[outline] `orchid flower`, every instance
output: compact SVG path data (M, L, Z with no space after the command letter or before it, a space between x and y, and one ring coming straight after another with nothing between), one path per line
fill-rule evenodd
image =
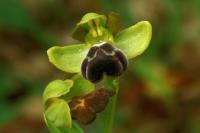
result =
M65 46L55 46L47 50L49 60L55 67L67 73L71 73L76 74L71 79L61 80L54 80L47 85L43 94L43 103L45 107L44 119L48 127L52 133L83 133L83 131L76 123L72 121L72 112L76 114L79 110L79 114L75 117L84 123L88 123L96 117L94 113L98 113L104 109L110 97L113 96L112 104L109 113L113 113L113 108L116 100L117 90L113 81L111 87L114 91L103 89L95 91L95 83L100 81L105 77L102 75L115 76L119 76L126 70L129 60L143 53L149 45L152 34L152 29L151 24L147 21L142 21L121 31L119 30L120 26L119 15L115 13L110 13L107 17L96 13L87 13L76 26L74 31L72 37L81 43L75 44L69 44ZM96 97L104 101L104 105L100 107L95 107L93 109L97 111L92 113L92 110L87 111L87 106L93 107L96 104L90 101L91 99L96 102L97 106L100 103L94 98ZM105 133L110 132L110 127L105 127ZM86 101L91 104L86 106ZM70 106L70 105L74 106L74 111ZM113 124L105 124L105 126L111 125ZM112 123L112 120L106 121ZM80 106L80 110L76 108ZM81 111L84 114L80 114Z

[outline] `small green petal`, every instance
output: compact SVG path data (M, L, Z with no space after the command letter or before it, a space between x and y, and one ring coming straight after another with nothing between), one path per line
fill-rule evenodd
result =
M80 45L73 45L61 47L57 46L50 48L47 52L49 60L52 64L53 64L59 69L69 73L75 73L80 72L80 70L81 64L83 60L86 56L87 53L89 49L86 45L82 44L78 44Z
M121 25L121 21L120 16L119 14L114 12L111 12L108 14L106 26L109 30L111 30L114 35L119 31Z
M70 89L73 85L73 81L71 80L64 80L66 81L60 80L55 80L51 82L50 82L45 89L44 93L43 94L43 102L45 105L47 101L52 98L56 98L62 96L66 94L70 91Z
M78 75L75 75L72 79L74 83L73 87L71 88L69 93L66 95L66 98L67 100L70 99L75 96L78 96L86 94L94 90L95 89L95 85L88 80L87 80L84 78L83 77L81 74L76 74Z
M70 110L69 106L65 100L60 99L56 99L48 108L45 112L45 114L44 114L47 121L49 121L56 127L64 127L71 128L72 124L71 113L70 115Z
M142 21L138 23L118 33L115 38L115 45L120 49L127 55L128 59L134 58L135 57L143 53L146 49L148 46L150 42L152 34L152 28L151 24L147 21Z

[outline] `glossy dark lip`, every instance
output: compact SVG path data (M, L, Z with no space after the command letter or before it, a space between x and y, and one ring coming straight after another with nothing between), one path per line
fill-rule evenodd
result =
M94 83L95 83L101 80L104 74L111 76L120 76L124 70L125 71L127 69L128 61L124 53L113 45L107 42L105 42L103 43L97 44L90 48L90 49L86 57L83 61L81 65L81 70L83 77L84 77Z

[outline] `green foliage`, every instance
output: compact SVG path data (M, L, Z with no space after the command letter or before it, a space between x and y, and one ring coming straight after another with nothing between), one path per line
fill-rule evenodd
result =
M174 100L175 102L175 97L174 92L171 86L167 84L165 80L164 79L163 75L157 70L156 69L152 64L145 60L138 60L140 61L135 61L135 63L131 65L132 70L134 70L137 75L138 76L144 80L147 84L150 89L148 90L149 94L153 97L157 97L161 99L165 104L168 107L173 107L175 105Z
M19 111L25 102L27 98L28 97L34 94L40 95L42 92L42 88L44 87L42 83L38 81L34 80L29 80L24 77L21 75L19 75L7 66L5 66L0 63L0 86L0 92L1 90L0 97L0 112L1 116L0 119L0 123L3 127L4 124L14 120L17 116ZM26 94L22 96L17 98L14 102L9 98L10 96L11 95L17 91L18 94L18 87L20 87L20 91L22 89L25 93Z
M19 30L33 37L45 48L49 47L51 43L52 39L45 34L42 29L32 18L25 8L21 5L19 1L15 0L1 0L0 3L0 28L4 28L15 29Z

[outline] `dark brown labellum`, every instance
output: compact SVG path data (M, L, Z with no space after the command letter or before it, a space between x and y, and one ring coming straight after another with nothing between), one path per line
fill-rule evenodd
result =
M71 111L72 118L75 119L83 124L89 124L94 121L96 117L96 113L102 112L105 108L109 100L109 98L115 94L112 90L103 88L99 89L97 89L94 91L88 94L82 96L78 96L73 98L72 99L69 103L69 104Z
M103 76L104 73L110 76L119 76L123 73L122 72L126 70L128 62L126 57L123 53L123 52L116 48L112 45L109 43L105 42L99 45L91 47L86 57L83 61L81 67L82 74L84 77L92 82L97 82L101 80Z

